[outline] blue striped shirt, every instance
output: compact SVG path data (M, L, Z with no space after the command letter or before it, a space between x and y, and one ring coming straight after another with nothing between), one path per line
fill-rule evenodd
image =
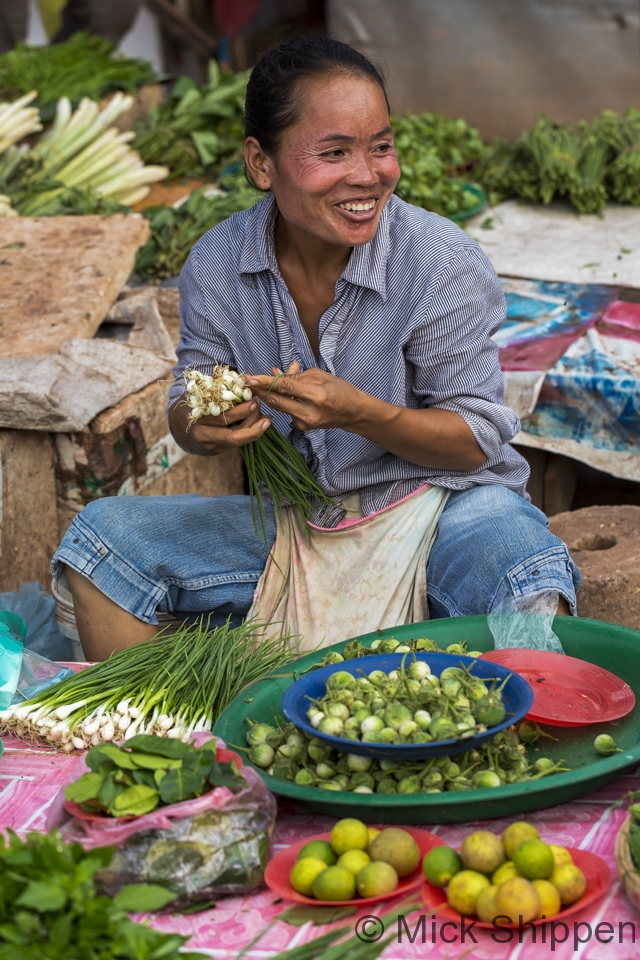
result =
M362 437L337 428L298 432L287 415L270 410L275 426L292 440L328 494L339 498L360 490L361 510L365 517L408 495L424 482L459 490L478 484L500 483L524 495L529 470L525 460L508 444L520 428L516 414L504 404L503 380L492 335L505 319L505 299L495 271L477 244L452 222L392 197L383 211L375 237L369 243L355 247L335 289L335 301L319 319L320 359L316 360L276 261L273 232L277 209L273 195L269 194L249 210L236 214L207 232L193 248L180 278L181 336L170 403L183 393L182 373L187 365L209 374L217 361L243 372L268 375L274 365L285 370L295 359L303 370L317 366L387 403L413 408L434 407L458 412L468 424L488 461L473 472L417 466ZM344 517L338 508L323 524L334 526Z

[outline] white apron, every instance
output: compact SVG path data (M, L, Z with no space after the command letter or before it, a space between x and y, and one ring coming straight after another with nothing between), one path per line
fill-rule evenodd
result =
M255 592L249 615L266 624L280 623L300 640L300 651L308 651L379 629L428 619L426 572L427 559L436 534L438 521L449 493L441 487L423 486L409 496L366 518L343 520L337 528L307 527L296 508L283 508L277 524L277 538Z

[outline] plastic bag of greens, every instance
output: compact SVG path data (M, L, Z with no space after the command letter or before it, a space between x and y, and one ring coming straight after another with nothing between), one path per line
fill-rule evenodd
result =
M177 897L167 909L172 910L225 895L240 895L261 885L265 866L271 855L271 838L275 822L276 801L258 774L251 768L242 766L242 761L218 740L216 758L222 761L234 759L245 784L235 792L226 787L217 787L195 799L174 803L137 817L117 819L96 814L70 815L65 809L63 789L56 797L47 821L47 830L58 829L67 843L77 839L86 851L101 846L117 847L109 867L101 871L95 879L106 892L113 895L125 885L137 883L150 883L162 885L173 891ZM69 782L74 782L88 770L82 756L71 771Z
M532 595L512 597L497 610L488 615L487 621L494 638L495 649L516 648L533 649L564 654L560 640L553 631L552 626L558 604L558 594L554 591L542 591Z

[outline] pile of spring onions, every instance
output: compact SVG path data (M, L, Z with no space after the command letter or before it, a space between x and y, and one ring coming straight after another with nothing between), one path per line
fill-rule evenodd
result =
M277 513L283 506L296 506L306 521L311 518L314 502L330 506L335 503L322 489L296 448L272 425L259 439L240 447L246 468L255 527L258 519L265 542L269 545L266 529L266 518L261 488L265 486ZM189 424L206 415L217 416L236 405L252 398L251 390L245 386L244 378L227 366L218 365L210 376L191 369L185 370L186 401L191 411Z
M102 110L94 101L84 98L74 112L67 97L61 98L57 105L54 123L33 148L17 142L18 116L24 132L38 129L26 114L38 113L23 106L15 112L16 104L25 104L26 97L9 106L16 118L9 135L0 141L0 189L18 215L25 216L49 215L64 212L71 198L88 198L92 201L130 206L147 197L150 183L166 178L168 171L166 167L145 165L137 153L127 145L134 135L130 132L120 132L112 126L116 118L131 108L133 97L117 93ZM28 95L31 100L36 93Z
M211 730L218 716L244 687L288 663L298 655L290 636L278 632L260 642L265 625L252 619L233 629L228 623L210 630L202 619L194 625L184 626L170 635L162 635L113 655L107 660L86 669L24 703L0 712L0 733L36 743L49 744L66 753L113 741L128 740L137 734L152 734L189 742L193 733Z

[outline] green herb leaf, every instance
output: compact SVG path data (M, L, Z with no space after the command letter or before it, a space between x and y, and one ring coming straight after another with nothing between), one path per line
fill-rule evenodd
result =
M169 804L181 801L202 793L205 783L204 777L196 772L183 769L169 771L159 784L160 795L164 803Z
M277 916L277 919L290 925L298 927L310 922L315 926L329 924L343 919L356 913L356 907L331 907L304 905L296 905L288 908Z
M157 805L159 801L158 793L154 788L143 785L134 785L124 790L116 796L110 811L114 816L124 816L128 815L139 816L152 811Z
M16 901L18 905L35 910L40 913L61 910L67 902L67 895L59 886L47 881L32 881Z
M109 743L105 743L93 747L88 751L85 761L87 765L93 770L97 770L102 763L109 761L119 768L131 770L138 768L136 763L126 750L118 748L115 744Z
M135 752L140 752L146 754L152 754L171 759L181 759L194 750L192 746L181 741L147 734L139 734L127 741L127 747Z
M113 899L114 904L120 909L130 912L153 913L163 908L176 898L176 894L161 885L139 883L125 886L117 893Z
M148 770L169 769L179 769L183 763L183 759L173 759L163 756L155 754L148 754L136 752L133 758L135 763L140 767Z
M90 799L98 798L99 792L103 782L103 776L98 773L93 772L86 773L76 781L68 785L65 790L65 799L71 801L81 804Z

